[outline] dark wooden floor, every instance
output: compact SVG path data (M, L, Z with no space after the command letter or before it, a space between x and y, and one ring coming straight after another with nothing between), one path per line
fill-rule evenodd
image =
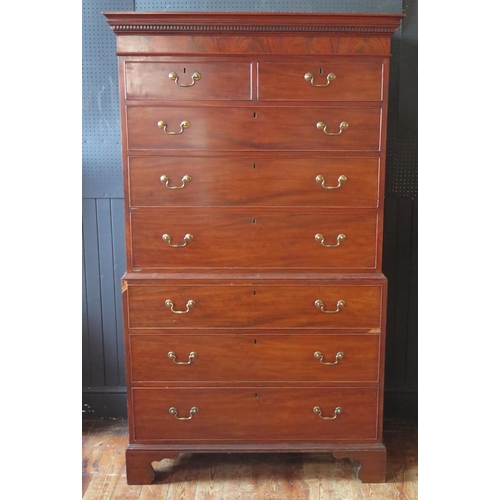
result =
M389 419L384 424L384 437L387 448L387 481L383 484L362 484L356 477L356 464L347 459L337 460L330 454L319 453L261 454L183 454L174 462L166 460L154 465L157 470L157 481L151 486L127 486L124 462L124 452L128 439L127 422L123 420L84 420L82 449L83 479L82 495L84 500L153 500L193 499L234 500L324 500L333 499L356 500L414 500L418 499L417 488L417 420L403 420Z

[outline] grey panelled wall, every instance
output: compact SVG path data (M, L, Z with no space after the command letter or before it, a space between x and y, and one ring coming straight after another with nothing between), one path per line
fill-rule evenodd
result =
M83 81L82 96L83 118L82 170L83 180L83 259L82 298L83 410L85 418L110 418L126 416L126 400L120 278L125 272L124 216L122 187L117 69L115 50L116 38L101 15L102 11L224 11L342 12L403 12L407 15L392 42L391 79L389 110L383 270L389 280L386 375L386 413L416 416L417 390L417 98L417 0L318 0L314 1L294 0L217 1L191 0L154 1L132 0L83 0Z

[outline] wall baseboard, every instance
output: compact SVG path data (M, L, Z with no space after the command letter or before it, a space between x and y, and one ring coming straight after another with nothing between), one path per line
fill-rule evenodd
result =
M418 393L415 391L410 392L396 391L387 391L384 396L384 417L389 418L418 419Z
M125 387L98 387L96 388L84 388L82 392L82 419L127 419L127 396Z

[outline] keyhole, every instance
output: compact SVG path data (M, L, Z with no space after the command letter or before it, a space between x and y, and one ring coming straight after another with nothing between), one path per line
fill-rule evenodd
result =
M254 339L254 344L257 344L257 339Z
M183 68L183 73L186 73L186 68Z
M255 224L256 224L256 219L254 219L256 218L252 219L252 223Z
M323 68L319 68L319 73L322 74L323 72Z
M256 166L256 163L253 163L253 167L255 170Z
M258 398L258 393L255 393L255 398Z
M257 113L255 111L253 114L254 118L256 118L257 117Z
M256 291L254 289L253 293L254 297L256 295ZM255 342L256 344L256 341Z

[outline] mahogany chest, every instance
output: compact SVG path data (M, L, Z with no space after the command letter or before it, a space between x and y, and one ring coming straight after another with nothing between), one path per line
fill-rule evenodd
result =
M128 484L145 484L155 480L151 463L184 452L277 452L322 451L360 461L359 479L370 482L385 481L385 448L382 441L383 389L387 281L381 271L390 38L399 25L402 15L364 14L176 13L107 12L103 14L117 36L126 224L127 271L122 280L130 440L126 454Z

